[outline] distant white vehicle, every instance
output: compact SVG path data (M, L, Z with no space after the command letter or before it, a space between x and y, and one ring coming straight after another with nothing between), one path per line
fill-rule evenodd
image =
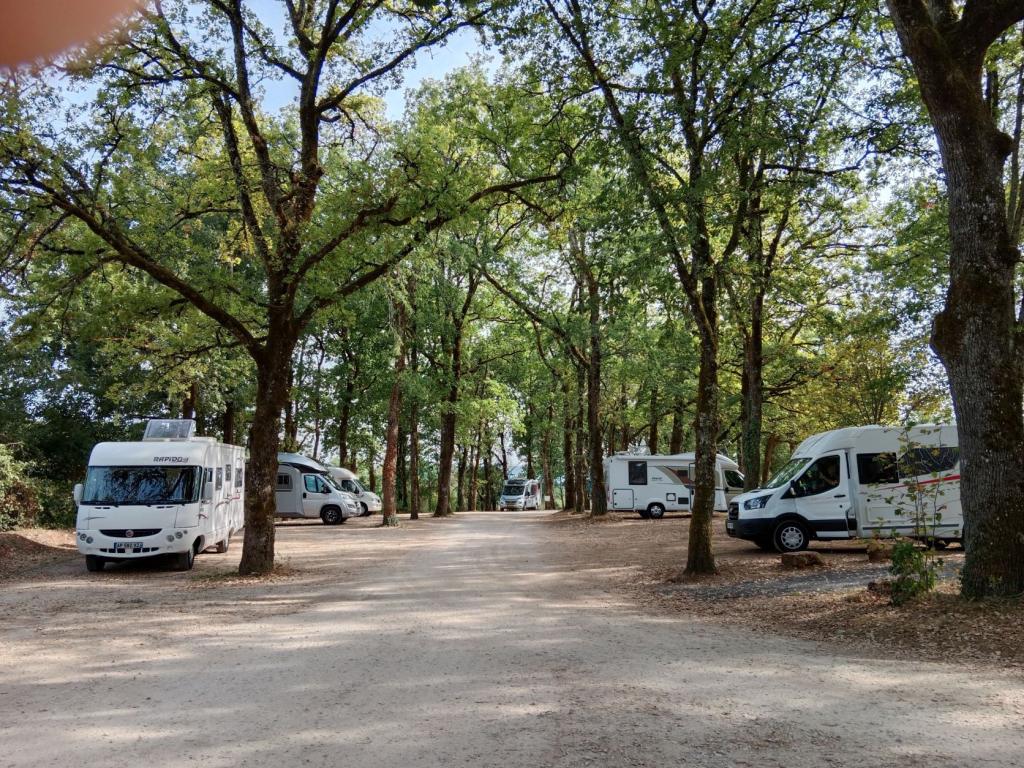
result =
M359 480L356 474L347 468L331 466L327 466L328 472L337 487L354 495L360 504L363 516L367 516L373 513L382 511L382 500L377 494L366 489Z
M807 438L796 448L791 459L765 486L736 497L730 506L726 527L728 535L749 540L764 548L785 552L803 550L812 539L833 540L897 534L928 537L942 543L961 540L963 523L960 495L960 467L957 428L949 425L921 425L905 429L872 425L827 431Z
M298 454L278 453L279 464L275 490L276 516L282 518L297 518L314 519L319 517L326 525L342 524L346 519L361 515L361 508L355 496L335 486L326 467L312 459Z
M500 511L514 510L541 509L541 489L538 479L521 479L509 478L505 483L499 498L498 507Z
M227 552L233 535L244 527L245 448L217 442L214 438L194 436L194 420L150 419L142 441L98 443L91 452L85 483L74 486L74 498L78 507L75 539L89 571L102 571L106 563L162 555L173 555L180 570L191 570L196 555L214 544L219 552Z
M643 518L661 519L667 511L690 511L692 503L695 453L690 452L672 455L649 455L617 454L606 458L604 464L608 509L637 511ZM720 453L716 458L714 511L726 512L731 499L743 491L744 479L737 463Z

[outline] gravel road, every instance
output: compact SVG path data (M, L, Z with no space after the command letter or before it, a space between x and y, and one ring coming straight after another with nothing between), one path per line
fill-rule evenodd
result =
M203 555L191 575L140 567L87 575L77 559L0 590L0 766L327 766L403 768L422 766L688 766L809 768L813 766L1019 766L1024 749L1024 679L949 665L898 662L834 654L821 645L757 634L689 618L645 615L603 586L599 551L591 568L567 564L537 513L478 513L379 530L366 521L330 529L316 525L281 526L278 547L296 575L257 584L225 577L239 554Z

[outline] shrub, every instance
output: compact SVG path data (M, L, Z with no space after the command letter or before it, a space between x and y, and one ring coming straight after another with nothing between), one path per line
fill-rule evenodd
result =
M33 523L39 511L38 499L31 483L24 475L25 465L15 459L8 446L0 444L0 531L10 530L19 525Z
M903 540L898 542L893 546L890 571L894 577L892 584L891 601L894 605L900 605L917 596L928 592L935 588L939 563L926 552L918 548L913 541Z

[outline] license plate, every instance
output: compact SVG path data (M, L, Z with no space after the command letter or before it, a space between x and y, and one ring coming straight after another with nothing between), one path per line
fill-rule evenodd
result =
M726 530L730 531L734 529L734 525L732 521L727 521L726 526Z
M139 541L132 542L114 542L114 549L124 549L130 551L141 550L143 546L143 542Z

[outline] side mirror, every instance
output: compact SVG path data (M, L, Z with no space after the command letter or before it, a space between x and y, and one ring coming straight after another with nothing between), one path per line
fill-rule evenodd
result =
M74 485L73 492L73 499L76 504L80 504L83 498L84 488L83 484L79 483Z
M212 481L208 481L204 483L202 497L203 502L208 502L212 501L213 497L214 489L214 485Z

